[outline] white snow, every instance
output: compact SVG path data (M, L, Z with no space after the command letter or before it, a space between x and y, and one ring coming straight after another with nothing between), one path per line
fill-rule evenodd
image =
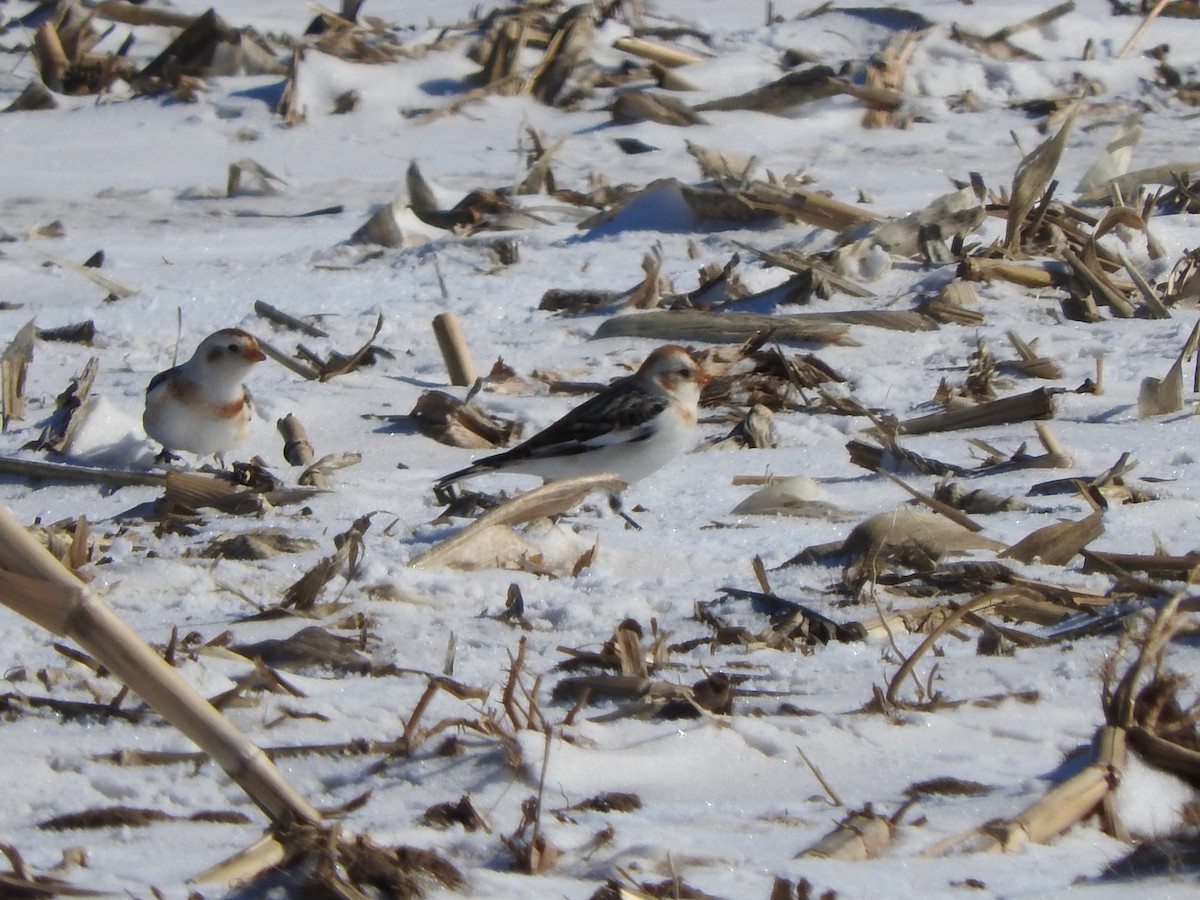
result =
M693 453L635 486L625 500L644 530L630 531L596 497L537 540L555 563L596 547L595 562L575 576L415 570L405 564L464 524L440 525L431 483L474 458L379 417L406 415L426 389L451 389L429 322L438 312L456 311L480 370L501 357L525 379L537 368L600 384L632 370L661 341L591 338L602 316L562 317L536 309L547 289L625 290L642 279L641 258L653 248L678 291L694 290L701 265L726 262L741 244L821 250L832 235L799 223L739 227L699 220L666 184L590 232L549 196L520 199L548 225L458 238L401 215L403 227L432 241L376 253L347 239L382 204L406 202L405 171L414 160L447 207L475 188L505 188L524 175L529 127L562 144L551 167L558 187L586 192L591 175L640 188L662 178L702 182L685 142L757 159L759 173L808 175L813 188L891 218L921 209L977 172L993 192L1007 191L1019 159L1045 137L1015 102L1072 93L1077 75L1100 82L1056 172L1063 201L1137 107L1142 131L1130 169L1197 159L1195 111L1153 83L1156 61L1142 52L1163 42L1186 80L1200 71L1200 23L1159 18L1125 57L1116 56L1140 20L1087 0L1050 26L1012 38L1042 60L994 61L950 39L952 23L984 35L1044 10L1050 3L969 4L916 0L902 7L935 23L913 55L903 91L919 118L908 130L863 130L859 103L840 95L780 116L747 111L705 113L705 126L612 125L601 95L568 113L524 96L487 98L425 123L401 111L438 109L466 92L468 39L409 61L363 66L306 51L299 84L306 122L289 128L275 112L281 76L214 76L193 104L129 94L58 98L59 109L0 116L0 319L3 344L32 318L41 329L94 319L96 346L39 342L28 377L26 417L0 436L0 455L23 457L69 380L95 355L101 368L70 462L145 469L156 450L139 426L145 383L219 327L242 327L288 351L303 342L322 354L359 348L383 315L377 363L323 384L268 361L248 379L261 416L237 460L259 455L277 476L293 479L273 423L295 412L318 454L361 452L362 464L331 474L332 491L254 519L207 512L194 535L160 534L143 515L160 491L0 478L0 501L25 525L83 515L111 542L88 569L95 592L155 646L194 631L201 644L231 628L238 643L285 637L313 623L348 637L347 615L366 617L370 660L413 671L376 678L312 668L282 673L299 694L264 694L227 715L262 747L395 739L454 641L454 680L491 691L483 704L437 695L421 722L504 714L499 697L519 640L526 640L526 687L541 677L540 707L553 728L540 827L564 855L546 875L514 875L500 837L514 833L542 775L543 735L520 731L523 767L508 767L496 743L464 731L462 755L438 756L439 734L407 758L300 755L279 762L299 791L321 809L372 794L340 823L345 832L438 850L467 875L465 896L586 898L623 870L640 882L673 877L719 898L767 898L776 875L849 897L1126 896L1123 885L1081 883L1130 850L1090 820L1052 842L1005 854L920 855L942 840L1025 809L1060 780L1102 723L1101 683L1114 635L981 657L973 640L944 639L916 670L957 707L887 716L861 710L923 639L912 634L792 653L726 646L676 653L657 679L689 686L713 671L745 678L732 716L664 721L615 717L611 700L578 711L549 697L565 647L598 650L626 616L679 642L711 635L693 612L725 586L758 589L751 562L760 555L776 593L844 622L874 616L873 604L841 605L838 566L778 566L806 547L843 539L855 522L910 501L907 492L851 464L844 445L869 427L867 419L794 411L776 416L777 449ZM960 382L981 337L1004 360L1012 330L1063 367L1052 428L1074 460L1071 470L1013 470L970 485L1019 498L1039 480L1100 474L1128 450L1139 466L1127 479L1156 499L1108 508L1095 550L1188 553L1200 544L1196 399L1185 368L1186 412L1139 420L1137 394L1144 376L1163 377L1198 320L1192 307L1163 320L1067 321L1059 291L977 284L984 324L908 334L855 326L855 346L805 347L851 380L845 392L902 418L935 411L938 381ZM187 740L158 721L70 720L36 708L0 719L0 837L43 873L71 846L86 846L89 864L62 877L115 895L187 897L190 877L255 841L266 824L252 803L213 764L123 768L104 757L120 749L191 751ZM679 41L709 58L680 72L700 88L689 103L740 93L780 77L782 52L802 49L832 68L880 52L900 11L855 2L797 22L816 3L776 0L777 26L763 26L763 9L725 0L646 0L645 21L711 34ZM106 703L120 687L59 655L47 633L5 609L2 694ZM911 807L881 858L857 863L795 858L854 808L897 811L909 785L947 776L989 786L980 796L926 795ZM335 578L324 596L346 604L336 615L242 623L254 603L272 606L359 516L375 511L356 578ZM859 263L876 298L815 301L812 310L908 309L955 274L874 252ZM1134 763L1124 793L1134 831L1170 832L1191 795L1182 783ZM761 517L730 512L755 491L733 475L790 477L847 517ZM904 439L906 448L970 467L979 457L969 439L1040 452L1032 422ZM213 538L265 526L314 539L317 549L253 562L199 557ZM1151 261L1144 236L1134 231L1120 247L1152 279L1200 244L1200 217L1180 213L1150 221L1165 257ZM364 5L415 45L470 17L474 1ZM1010 545L1038 527L1091 511L1076 494L1027 497L1030 510L977 517L990 538ZM55 816L115 804L158 809L180 818L140 828L46 832L37 824ZM580 400L540 389L527 396L483 392L477 402L534 433ZM261 0L217 8L230 24L299 37L313 12L302 3ZM28 30L14 23L1 33L0 108L36 76ZM229 689L249 668L243 660L207 652L181 663L180 672L208 697ZM420 823L424 810L467 794L491 831L435 830ZM277 193L224 194L228 166L249 158L282 180ZM138 289L122 300L47 258L81 261L103 249L103 275ZM329 339L303 338L255 315L256 299L318 322ZM550 815L608 790L637 793L640 811ZM1078 560L1065 568L1021 567L1029 576L1104 593L1112 580L1081 573ZM498 621L511 584L523 593L528 632ZM783 280L742 253L739 276L756 291ZM242 811L245 826L183 821L212 808ZM489 248L500 237L516 242L520 261L499 266ZM1173 648L1172 669L1197 674L1194 646ZM333 99L352 87L362 96L355 112L332 115ZM140 29L134 58L146 62L162 48ZM625 156L615 137L638 138L658 151ZM1160 897L1197 890L1183 877L1153 887ZM1072 394L1103 362L1103 392ZM731 620L762 628L745 604L727 603ZM1003 220L989 219L970 242L1003 237ZM486 478L487 489L526 489L528 478ZM903 609L911 600L878 587L879 604ZM0 7L11 22L37 5L19 0ZM979 109L957 112L956 99L969 89ZM910 484L931 493L937 478L905 475ZM729 431L724 421L701 425L704 439ZM172 9L200 13L207 3L175 0ZM805 757L846 806L834 806ZM1011 377L1011 394L1043 383ZM342 214L298 217L337 204ZM59 220L62 237L35 235Z

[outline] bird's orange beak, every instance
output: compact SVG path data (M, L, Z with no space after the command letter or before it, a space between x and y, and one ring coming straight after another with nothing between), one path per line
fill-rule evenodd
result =
M268 358L265 353L256 344L251 347L247 347L244 352L244 358L247 362L254 363L263 361Z

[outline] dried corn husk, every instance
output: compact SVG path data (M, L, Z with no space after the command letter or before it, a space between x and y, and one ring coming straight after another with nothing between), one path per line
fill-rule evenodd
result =
M1159 379L1150 375L1142 380L1139 391L1138 412L1141 418L1181 411L1184 407L1183 388L1183 364L1196 353L1197 346L1200 342L1200 322L1193 329L1175 361L1164 378Z
M818 518L828 521L841 521L847 516L846 511L820 498L820 492L812 478L798 476L787 478L772 479L770 483L745 499L731 510L731 515L770 515Z
M797 855L797 858L810 857L848 861L860 861L875 858L891 844L895 834L895 825L889 818L876 814L869 807L855 812L839 823L837 828Z
M1138 122L1141 114L1134 114L1127 118L1093 164L1089 168L1075 188L1077 193L1084 194L1095 191L1104 184L1126 174L1134 149L1142 134L1142 129Z
M1040 559L1045 565L1065 565L1089 544L1104 533L1102 513L1098 511L1079 521L1059 522L1036 530L1001 553L1000 557L1011 558L1028 563Z
M1077 104L1058 132L1041 144L1022 159L1014 175L1008 212L1005 244L1012 252L1020 249L1022 224L1052 178L1066 146L1066 142L1078 111Z
M511 559L514 544L506 538L497 538L496 528L509 529L518 524L566 512L593 492L617 493L625 489L625 483L612 475L601 474L553 481L519 495L492 509L463 529L408 564L416 568L460 567L471 561L477 548L483 559L494 557L497 546L503 548L504 559Z
M1050 418L1054 415L1053 397L1059 390L1039 388L1024 394L1001 398L976 405L915 418L898 423L896 429L898 434L920 434L1026 421L1032 419Z
M520 433L519 423L490 416L472 401L464 402L442 391L427 391L419 397L410 414L422 434L449 445L469 449L494 449L518 437Z

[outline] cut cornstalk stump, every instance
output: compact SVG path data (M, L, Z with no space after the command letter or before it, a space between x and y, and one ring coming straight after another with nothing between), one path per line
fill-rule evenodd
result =
M478 375L457 315L453 313L441 313L434 317L432 326L452 384L458 386L471 386L476 382Z
M847 861L860 861L875 858L891 844L895 835L896 819L878 815L869 806L854 812L838 823L835 829L811 846L797 854L797 858L817 858Z
M303 466L306 470L298 477L298 483L320 489L326 489L330 486L325 472L357 463L360 458L357 454L344 454L337 457L324 457L320 460L315 460L313 448L303 426L292 413L277 421L277 428L284 441L283 453L285 460L294 466Z
M7 430L10 422L24 418L25 404L25 390L28 366L32 359L33 349L36 338L36 330L32 320L21 328L0 357L0 382L2 386L0 409L3 430Z

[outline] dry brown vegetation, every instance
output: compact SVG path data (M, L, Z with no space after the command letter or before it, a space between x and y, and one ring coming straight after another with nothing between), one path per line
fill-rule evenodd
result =
M63 668L36 673L35 684L3 696L3 714L149 723L152 709L197 742L202 754L127 751L105 761L115 765L200 765L209 757L240 783L271 823L266 840L206 876L221 881L285 869L296 887L324 897L419 896L426 885L462 888L465 876L437 852L379 845L336 824L349 810L316 810L285 781L272 762L303 755L370 759L375 773L419 751L450 756L496 752L532 791L519 823L495 822L465 794L426 811L429 827L487 832L518 871L534 876L559 868L570 851L555 847L540 826L548 814L564 822L584 810L635 816L642 803L636 795L602 795L555 809L540 780L546 761L527 758L526 732L563 742L573 722L804 714L785 698L760 694L733 663L748 648L816 656L831 642L892 641L894 673L852 712L889 718L1008 698L984 686L970 696L948 696L938 685L937 647L950 636L975 640L979 654L1010 653L1122 631L1121 643L1099 697L1107 723L1094 737L1092 762L1028 809L927 849L926 854L1007 849L1046 841L1094 815L1109 835L1131 841L1114 798L1128 753L1193 783L1200 772L1200 741L1191 684L1169 661L1195 610L1196 554L1091 552L1108 516L1152 496L1127 476L1136 461L1124 455L1107 469L1035 484L1031 496L1070 491L1092 510L1074 522L1038 517L1026 537L1009 545L987 536L986 516L1037 502L988 492L987 476L1023 469L1072 470L1071 450L1054 435L1057 396L1101 391L1100 378L1066 386L1052 349L1010 332L1011 357L981 339L966 373L929 385L940 410L911 418L859 402L823 348L853 346L852 326L911 332L985 320L972 286L991 281L1056 290L1064 319L1163 318L1195 305L1200 261L1194 249L1171 262L1169 278L1153 283L1103 239L1115 230L1142 235L1151 259L1162 255L1151 234L1154 217L1197 208L1198 173L1170 165L1100 181L1083 192L1087 207L1063 200L1055 171L1072 130L1094 101L1086 83L1070 96L1045 98L1045 140L1024 155L1008 185L965 184L912 215L891 219L710 148L692 147L705 184L595 185L586 193L558 186L554 143L530 128L524 181L517 186L481 185L447 210L438 207L414 163L407 207L421 222L460 236L540 225L512 204L514 194L543 193L581 210L585 227L611 219L652 191L677 194L699 221L800 223L840 234L836 250L812 254L743 247L758 263L790 273L784 286L755 295L740 282L741 255L703 267L695 290L675 290L652 253L627 283L602 291L556 291L540 305L561 315L642 310L605 319L596 333L708 344L697 356L712 380L703 397L706 419L728 430L710 449L772 446L772 417L798 411L865 418L871 428L845 448L856 466L909 492L912 504L863 519L803 496L797 483L765 477L746 514L819 517L845 538L800 549L780 567L836 565L837 619L771 589L772 572L754 558L715 596L696 600L692 614L705 636L675 643L666 622L619 621L600 650L564 645L552 671L530 669L520 587L510 589L502 619L514 629L508 671L498 684L464 684L445 673L376 665L367 650L381 638L369 616L340 596L385 515L369 509L325 546L325 555L270 601L245 597L248 614L217 635L177 634L167 646L149 648L122 627L85 585L126 525L73 520L22 529L6 515L0 560L3 602L83 649L62 645ZM629 64L614 72L592 62L596 21L622 14L625 3L567 9L530 5L501 10L447 31L433 53L468 40L480 68L469 92L422 117L458 116L487 95L523 92L563 110L605 97L614 122L653 120L686 128L721 110L791 111L832 95L849 95L863 106L862 128L904 128L903 71L924 31L907 30L855 79L823 66L803 66L753 91L694 106L673 95L693 54L651 34L628 43ZM40 76L11 108L42 111L60 94L104 93L119 79L146 93L187 98L233 66L303 80L307 54L323 53L366 65L392 65L411 52L389 27L348 10L320 12L308 41L272 39L230 26L212 11L188 22L137 5L49 3L32 42ZM47 459L0 459L9 477L161 486L161 501L145 515L155 537L199 533L200 524L271 513L332 489L354 453L317 457L298 418L280 421L289 476L247 462L228 471L132 475L58 462L96 374L91 366L66 386L35 449ZM304 699L287 674L316 666L347 678L415 678L425 687L392 741L332 736L327 744L252 747L218 713L272 695ZM569 559L547 558L536 529L596 492L617 492L620 482L594 478L553 484L513 497L459 496L441 521L483 514L408 563L414 568L507 569L569 579L593 565L597 545ZM402 420L445 445L490 449L517 439L520 425L487 412L488 394L537 390L592 391L550 372L517 372L500 362L480 380L451 321L439 335L456 384L476 386L466 399L430 390ZM949 779L850 812L799 856L854 860L887 854L923 796L971 788ZM934 296L913 297L909 307L824 312L794 309L836 294L872 298L859 264L880 249L890 262L954 264L958 277ZM939 461L904 446L913 436L1030 422L1042 447L1004 450L975 439L973 460ZM372 363L382 316L367 342L348 351L263 347L315 386ZM24 375L39 341L84 338L36 332L32 322L11 340L2 358L4 426L25 416ZM107 22L180 29L148 66L91 49ZM280 526L210 542L203 559L246 560L312 549ZM1196 354L1195 332L1166 371L1146 376L1139 411L1146 417L1184 410L1184 368ZM235 658L245 671L234 689L212 698L192 696L174 669L209 653ZM4 846L12 870L0 882L10 896L77 896L70 870L33 874L15 847ZM137 828L172 818L161 810L114 806L45 821L44 829ZM1021 55L1010 38L1065 13L1067 4L988 36L955 31L964 46L999 60ZM661 883L630 876L598 885L593 897L706 897L679 878ZM364 256L409 241L390 203L353 233ZM251 160L231 168L228 193L266 189L276 178ZM324 329L262 302L255 313L309 340L329 339ZM254 641L239 636L242 625L266 618L297 622L288 638ZM983 244L973 237L988 216L1005 222L1004 240ZM770 898L818 896L809 884L778 880ZM277 113L298 129L306 117L288 89ZM75 269L119 297L131 290L85 267ZM711 666L701 671L685 655L700 645L711 649ZM929 474L942 479L931 494L906 482ZM900 632L924 637L907 655L894 640ZM197 811L207 821L245 821L232 812ZM1091 573L1106 576L1104 590L1079 587ZM430 715L434 701L453 701L454 715Z

